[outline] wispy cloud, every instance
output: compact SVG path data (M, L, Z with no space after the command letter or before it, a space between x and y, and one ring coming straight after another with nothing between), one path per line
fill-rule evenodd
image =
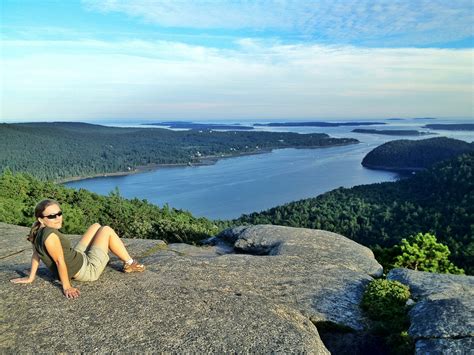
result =
M410 46L434 44L465 39L473 36L474 11L472 0L447 1L443 0L378 0L322 0L318 1L274 0L234 1L230 2L206 0L180 1L169 0L83 0L83 4L92 11L111 12L120 12L139 18L148 23L168 27L203 29L252 30L256 33L275 30L286 32L287 36L295 36L306 40L310 39L324 43L344 43L392 46Z
M285 44L273 41L241 39L234 49L210 48L169 41L155 41L135 40L114 42L97 40L63 41L2 41L1 46L8 55L2 56L1 71L3 84L2 93L2 116L6 118L27 119L35 118L50 119L123 118L281 118L425 116L472 116L473 77L472 66L473 50L394 48L390 49L300 44Z

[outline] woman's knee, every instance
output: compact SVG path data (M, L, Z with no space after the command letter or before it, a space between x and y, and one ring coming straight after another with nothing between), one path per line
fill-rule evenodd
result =
M108 233L109 234L115 231L109 226L107 225L103 226L101 226L100 230L104 232L104 233Z
M96 223L92 224L89 228L94 228L98 229L102 226L98 223Z
M92 245L96 246L100 246L102 249L107 250L108 248L110 238L111 234L111 228L107 226L101 226L98 230L93 240L92 241Z
M98 223L95 223L91 225L90 224L89 228L88 228L86 233L90 233L95 234L101 227L102 226Z

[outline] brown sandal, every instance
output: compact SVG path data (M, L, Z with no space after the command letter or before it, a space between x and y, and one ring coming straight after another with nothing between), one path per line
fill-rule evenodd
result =
M127 273L138 272L142 272L145 270L145 266L143 264L139 264L136 260L132 260L134 261L130 264L124 263L123 270L123 272Z

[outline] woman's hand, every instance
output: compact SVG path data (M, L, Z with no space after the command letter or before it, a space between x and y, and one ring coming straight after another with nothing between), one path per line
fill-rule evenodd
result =
M29 283L33 282L33 278L32 280L29 276L27 277L17 278L9 280L11 281L11 282L16 284L17 283Z
M79 297L80 295L80 293L78 289L73 287L71 287L67 289L62 290L66 298L70 299L74 299Z

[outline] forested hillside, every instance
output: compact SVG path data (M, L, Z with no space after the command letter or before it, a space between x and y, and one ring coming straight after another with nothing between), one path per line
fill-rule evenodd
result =
M367 154L362 161L362 165L369 168L392 170L411 170L415 171L427 168L438 162L458 156L462 154L474 151L474 143L468 143L464 141L443 137L438 137L422 140L398 140L387 142L377 147Z
M26 173L16 174L10 170L11 165L22 172L33 171L43 179L123 169L133 162L142 164L160 162L188 161L192 158L198 159L197 150L203 155L213 155L230 147L241 150L255 149L256 139L260 148L268 148L274 145L313 146L338 143L347 144L352 140L336 140L320 134L302 135L288 133L191 131L177 132L167 130L115 128L73 123L0 125L0 166L4 172L0 177L0 221L22 225L31 225L34 205L43 198L53 198L62 202L66 217L64 229L65 233L81 233L90 224L96 222L111 225L124 237L157 238L173 241L179 240L193 242L214 234L226 226L250 223L255 224L267 223L321 229L337 232L365 245L393 246L403 238L419 233L432 233L453 252L452 260L469 273L474 273L474 151L418 173L413 177L395 182L358 186L351 189L340 188L314 198L298 201L263 212L250 214L233 221L214 222L203 218L195 218L190 213L166 207L161 208L141 200L125 200L116 192L106 197L83 190L77 191L49 182L43 182ZM456 153L472 144L444 138L436 138L442 148L447 143Z
M0 173L7 168L14 172L25 172L43 180L56 180L72 177L82 177L106 173L131 171L138 167L159 164L177 164L198 163L204 158L248 154L278 148L307 148L358 143L356 139L344 138L331 138L325 134L302 134L292 133L227 131L221 132L206 130L175 131L156 128L120 128L78 123L57 122L53 123L0 124Z
M299 201L273 208L265 212L245 215L237 220L214 222L204 218L195 218L188 212L173 209L166 206L161 208L139 199L127 200L115 192L106 197L84 190L74 190L49 182L44 182L25 174L13 174L9 170L0 175L0 222L29 226L33 220L33 208L38 201L44 198L54 198L61 203L65 216L64 233L82 233L87 226L95 222L113 226L123 237L162 239L169 241L197 242L218 232L227 226L246 224L275 224L328 230L339 233L368 246L392 246L407 236L428 232L437 236L439 241L448 245L453 254L452 260L472 275L474 271L474 152L417 174L411 178L395 182L359 186L349 189L340 188L314 198Z
M391 246L399 242L402 238L422 232L436 235L439 241L448 245L452 253L452 260L470 274L474 273L474 153L468 153L452 160L443 162L425 171L420 172L411 178L393 182L357 186L350 189L340 188L314 198L302 200L273 208L263 212L246 215L232 222L237 225L243 223L258 224L273 224L329 230L339 233L367 246Z
M192 243L217 233L219 229L216 224L207 219L194 217L188 212L174 209L167 206L161 208L145 201L136 199L128 200L121 197L116 190L108 196L101 196L83 189L76 190L49 182L40 181L27 174L13 174L8 170L0 176L0 222L30 226L34 220L34 207L42 199L51 198L60 202L64 215L64 223L62 231L66 233L82 234L91 223L98 222L103 225L111 225L122 237L133 238L162 239L170 242L181 241Z

